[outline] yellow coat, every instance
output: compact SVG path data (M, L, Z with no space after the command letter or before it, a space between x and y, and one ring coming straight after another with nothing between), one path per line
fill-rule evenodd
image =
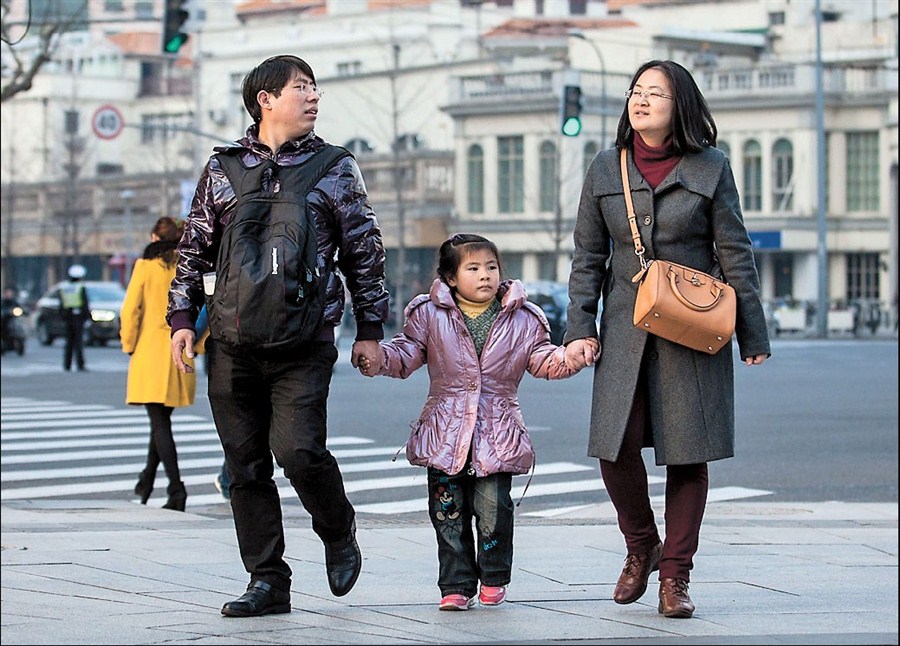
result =
M170 350L170 328L165 319L170 285L175 273L175 266L167 267L160 257L149 259L139 259L135 264L122 307L120 336L123 351L131 355L127 381L126 404L158 403L171 407L184 407L194 403L196 385L196 373L183 374L175 367ZM185 357L185 362L193 366L193 361Z

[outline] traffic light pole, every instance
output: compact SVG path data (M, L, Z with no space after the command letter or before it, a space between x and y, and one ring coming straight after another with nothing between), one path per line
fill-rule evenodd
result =
M601 85L600 114L601 112L601 149L608 146L607 140L606 117L606 69L605 60L599 48L594 41L587 38L584 33L579 30L572 29L567 32L569 36L582 40L590 46L594 51L600 63Z

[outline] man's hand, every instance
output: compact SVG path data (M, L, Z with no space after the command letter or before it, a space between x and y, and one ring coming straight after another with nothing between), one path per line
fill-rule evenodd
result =
M600 344L596 339L588 338L574 340L566 346L565 357L566 364L573 369L580 370L592 364L599 358L600 352Z
M380 346L378 340L362 340L355 341L352 347L351 362L354 368L358 368L363 375L373 377L378 374L382 366L383 354Z
M177 331L172 335L171 342L171 350L174 363L178 370L184 373L194 373L193 367L185 363L183 357L186 356L191 359L195 358L194 345L195 336L193 330L188 328L184 328Z

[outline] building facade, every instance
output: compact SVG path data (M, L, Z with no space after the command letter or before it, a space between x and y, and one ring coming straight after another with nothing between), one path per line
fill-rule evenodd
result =
M672 58L692 70L709 103L719 129L719 145L730 157L741 194L745 218L755 244L765 300L816 302L818 279L826 272L829 306L867 299L890 311L897 293L897 1L891 0L822 2L822 68L827 268L818 266L819 234L816 24L813 0L671 2L539 0L297 0L214 3L192 0L192 38L177 58L159 53L160 2L88 0L88 10L97 12L84 30L68 34L31 89L4 102L2 111L3 281L38 292L78 257L96 277L126 277L126 265L142 247L156 216L185 214L196 179L214 144L238 138L249 123L240 98L240 81L250 68L268 56L290 51L310 62L324 90L316 133L355 152L386 238L390 282L398 301L405 301L431 279L436 248L449 233L481 231L499 244L508 273L529 280L566 280L572 247L571 236L584 170L595 153L613 142L631 72L649 58ZM582 88L584 128L577 137L560 134L559 110L562 87L575 84ZM691 29L708 23L709 12L716 12L716 32ZM132 19L104 22L117 7Z

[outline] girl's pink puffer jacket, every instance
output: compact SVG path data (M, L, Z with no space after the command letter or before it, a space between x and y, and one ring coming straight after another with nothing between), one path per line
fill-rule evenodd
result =
M454 476L465 467L472 447L472 463L477 477L501 472L526 473L534 463L534 451L525 427L517 395L518 386L526 370L536 378L563 379L576 373L564 363L564 348L551 344L547 319L537 306L527 301L523 284L518 280L502 282L499 292L503 307L489 333L479 362L473 340L449 287L438 278L431 285L430 294L417 296L406 306L404 330L381 344L385 361L379 374L405 379L426 363L430 380L429 393L419 419L411 424L412 431L406 446L407 458L411 464L432 467Z

